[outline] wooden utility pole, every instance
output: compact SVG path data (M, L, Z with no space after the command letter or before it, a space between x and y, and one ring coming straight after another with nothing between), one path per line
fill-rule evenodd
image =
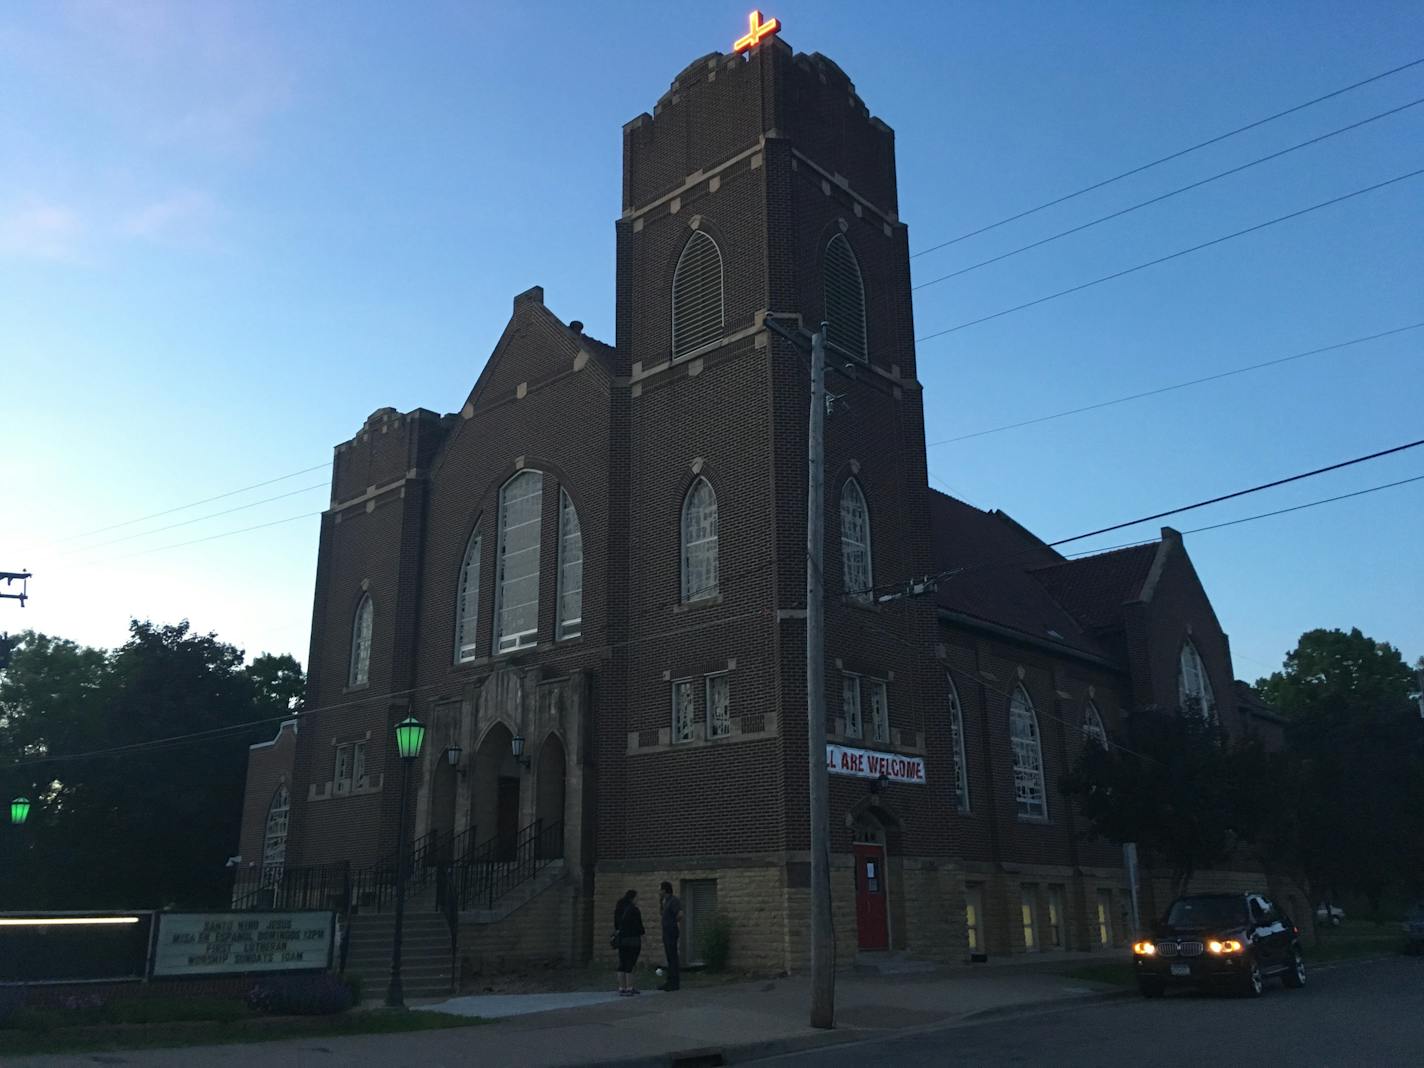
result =
M826 410L825 377L825 341L827 325L824 321L812 338L808 466L806 641L811 894L811 1027L834 1028L835 951L831 909L829 857L829 828L824 645L824 429Z

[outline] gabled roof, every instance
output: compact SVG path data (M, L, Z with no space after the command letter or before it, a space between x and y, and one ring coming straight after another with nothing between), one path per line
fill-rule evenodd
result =
M1143 599L1147 579L1159 551L1160 542L1152 543L1111 551L1034 569L1033 577L1086 628L1093 630L1113 627L1121 623L1123 603Z
M1062 557L1002 511L985 512L955 498L932 490L930 494L930 513L936 570L953 573L940 581L935 600L941 609L1018 633L1038 643L1046 642L1098 658L1109 659L1108 654L1032 575L1032 570L1064 562Z

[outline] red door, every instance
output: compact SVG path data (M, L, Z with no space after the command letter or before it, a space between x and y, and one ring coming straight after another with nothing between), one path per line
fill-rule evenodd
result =
M856 907L859 948L867 950L883 950L888 948L888 931L883 848L877 844L854 844L856 871Z

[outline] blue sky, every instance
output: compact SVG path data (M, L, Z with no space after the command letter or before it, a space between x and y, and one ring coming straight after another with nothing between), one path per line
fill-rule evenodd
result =
M190 620L249 650L306 653L318 523L314 516L174 549L171 544L321 511L326 499L323 470L100 534L90 532L319 464L378 406L458 408L506 321L513 293L541 283L553 310L611 341L622 122L650 108L682 66L739 34L748 9L729 3L51 3L8 3L0 15L0 379L3 383L0 568L34 570L29 607L0 601L0 629L33 627L102 646L122 642L129 616ZM771 7L792 46L833 57L897 135L901 210L917 250L1424 55L1424 8L1416 3L795 3ZM921 343L918 354L931 442L1424 321L1424 178L1416 178L1100 286ZM1000 507L1046 538L1057 538L1419 438L1422 330L1129 404L932 448L929 467L942 484L979 507ZM1305 628L1357 626L1414 657L1424 652L1424 482L1186 539L1247 679L1270 670ZM916 294L916 327L922 336L1424 167L1424 105ZM1423 65L913 262L920 282L1423 96ZM1184 530L1424 474L1423 448L1171 520ZM1109 545L1156 533L1151 525L1077 546ZM291 496L209 519L199 517L290 492Z

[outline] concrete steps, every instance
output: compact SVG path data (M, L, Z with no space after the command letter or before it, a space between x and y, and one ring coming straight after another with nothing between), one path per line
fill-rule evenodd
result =
M449 927L443 915L430 911L407 911L404 919L402 947L402 984L406 997L426 997L446 995L452 992L455 984ZM377 997L389 981L394 936L395 922L393 913L358 914L351 916L345 974L360 977L365 997Z
M548 889L564 879L566 869L565 860L559 859L551 861L535 876L518 885L497 899L492 909L474 909L462 911L460 915L461 922L485 925L496 923L506 918L523 907Z
M851 968L855 974L892 976L925 973L937 971L942 966L934 962L912 958L901 952L879 951L858 951Z

